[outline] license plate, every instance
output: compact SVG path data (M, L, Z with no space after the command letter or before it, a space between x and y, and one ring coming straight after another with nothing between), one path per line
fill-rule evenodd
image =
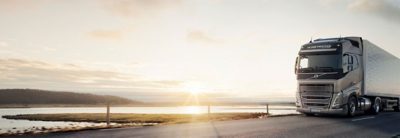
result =
M321 112L321 110L319 109L312 109L311 107L310 111L313 112Z

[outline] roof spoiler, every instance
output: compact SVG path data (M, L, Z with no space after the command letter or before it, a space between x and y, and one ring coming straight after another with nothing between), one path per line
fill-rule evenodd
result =
M345 40L349 40L353 46L360 48L360 47L362 44L362 37L340 37L338 38L321 38L314 40L314 42L323 41L338 41Z

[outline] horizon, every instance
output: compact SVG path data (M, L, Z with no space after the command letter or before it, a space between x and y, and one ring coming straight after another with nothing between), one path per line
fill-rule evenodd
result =
M116 96L122 98L131 100L134 102L139 102L147 104L156 104L165 103L183 105L203 105L209 102L220 104L232 103L239 104L253 104L274 103L290 103L296 100L292 97L266 97L260 96L256 98L254 97L245 97L247 96L238 97L230 96L225 94L217 93L194 94L190 93L183 93L179 92L171 93L158 92L152 93L130 92L120 93L116 95L112 93L102 92L86 92L66 91L62 91L41 89L19 88L8 88L6 89L0 89L0 91L5 90L22 90L22 91L26 90L40 91L56 93L58 92L62 93L63 92L81 94L90 94L102 96ZM30 92L26 91L24 92Z
M244 3L240 1L214 0L210 1L194 0L185 1L177 0L166 1L160 0L142 1L138 0L96 1L60 1L38 0L34 1L10 0L2 0L0 4L0 54L1 89L14 88L24 88L112 95L133 99L162 100L166 94L179 99L179 94L210 95L216 94L218 99L251 100L260 100L280 97L294 100L296 88L296 78L294 72L294 61L301 46L312 39L332 37L359 36L372 42L399 58L400 50L397 42L400 35L400 2L395 0L370 1L362 0L316 0L297 1L257 0Z

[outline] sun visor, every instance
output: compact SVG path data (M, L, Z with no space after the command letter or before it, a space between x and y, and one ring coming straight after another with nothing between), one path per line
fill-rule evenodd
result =
M307 44L302 46L300 50L299 54L335 54L340 53L341 49L341 44L339 43L327 43L323 44Z

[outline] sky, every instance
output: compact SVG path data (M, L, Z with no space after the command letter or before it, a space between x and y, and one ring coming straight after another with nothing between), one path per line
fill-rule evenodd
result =
M396 56L400 58L400 0L251 0L245 1L237 0L73 0L0 0L0 88L25 88L110 94L139 99L144 95L196 92L240 99L286 97L295 98L296 81L294 71L294 61L300 46L311 39L346 36L360 36L371 41Z

